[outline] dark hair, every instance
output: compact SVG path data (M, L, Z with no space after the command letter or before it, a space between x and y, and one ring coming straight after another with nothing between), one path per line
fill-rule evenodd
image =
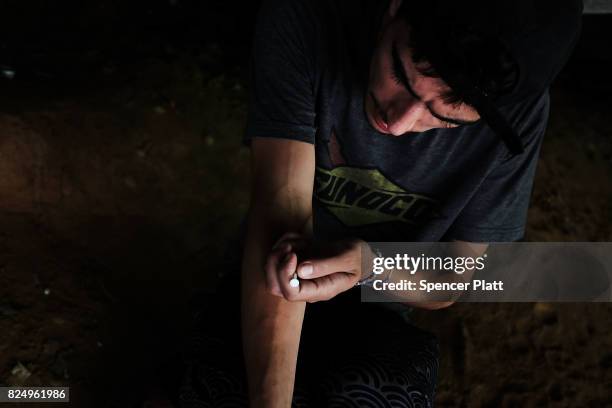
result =
M410 36L408 44L412 50L413 60L423 75L442 78L450 87L451 91L442 97L449 103L471 103L471 95L474 88L494 99L511 91L518 81L518 66L503 44L495 34L495 27L487 27L487 7L480 7L483 3L478 1L473 2L434 0L404 0L398 12L398 18L402 18L409 24ZM495 4L497 0L487 0Z

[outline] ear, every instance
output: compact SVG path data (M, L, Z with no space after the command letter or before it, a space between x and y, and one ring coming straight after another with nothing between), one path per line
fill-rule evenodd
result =
M388 13L391 18L394 18L396 15L402 3L402 0L391 0L389 6L389 8Z

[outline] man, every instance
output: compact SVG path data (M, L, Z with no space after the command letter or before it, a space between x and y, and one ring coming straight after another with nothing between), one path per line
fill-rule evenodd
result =
M320 406L385 406L393 400L396 406L431 405L437 364L434 345L417 330L389 317L390 311L354 302L355 285L371 273L361 270L361 251L366 241L453 241L458 252L482 253L490 241L515 241L522 237L536 163L548 115L548 86L564 64L577 38L581 8L580 1L522 0L478 1L274 0L266 2L259 16L253 52L250 108L245 142L251 146L253 182L241 276L243 348L248 379L249 400L252 407L289 407L293 401L296 371L307 365L312 384L338 368L330 362L342 355L344 367L381 349L372 343L377 337L397 358L379 356L331 380L327 389L309 388ZM413 303L413 306L436 309L452 303ZM362 324L362 332L350 330L349 322ZM299 343L306 310L305 338Z

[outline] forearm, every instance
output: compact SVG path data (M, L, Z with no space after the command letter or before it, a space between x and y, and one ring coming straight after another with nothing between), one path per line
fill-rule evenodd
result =
M243 344L248 380L250 400L253 407L289 407L291 403L301 328L305 310L305 302L288 302L282 298L271 295L266 288L263 266L267 255L276 239L283 233L289 231L310 231L310 222L307 215L299 215L304 211L299 211L289 214L282 210L283 218L268 215L271 211L265 211L254 207L249 218L249 225L242 268L242 316Z
M402 267L385 267L384 275L380 275L378 282L373 282L374 290L384 290L390 300L401 302L414 307L432 310L444 308L451 305L461 297L469 285L474 275L476 260L483 255L489 245L485 243L473 243L462 241L454 241L447 244L435 244L427 253L427 258L442 260L453 259L461 259L463 270L455 271L442 268L442 262L439 263L439 268L429 266L425 269L412 265L407 268L405 259ZM470 263L464 260L471 259Z
M404 298L402 303L412 307L428 310L436 310L445 308L453 305L458 298L464 293L461 289L456 291L447 293L446 296L431 296L422 291L411 292ZM413 282L417 285L420 280L425 279L432 283L449 283L453 282L459 284L469 281L465 276L461 276L451 272L441 275L433 277L421 271L417 271L414 275L403 270L401 271L396 271L391 275L392 277L388 282L397 284L404 280L409 280Z
M374 289L384 291L387 301L399 302L415 308L430 310L435 310L445 308L452 305L462 294L461 290L445 293L444 296L437 296L429 294L422 290L417 289L421 280L426 280L430 283L449 283L453 282L459 284L465 282L465 277L456 275L452 272L445 273L436 277L418 270L416 273L400 269L387 269L384 275L377 277L375 281L371 283ZM406 282L410 282L410 289L406 290ZM397 290L398 286L401 290Z

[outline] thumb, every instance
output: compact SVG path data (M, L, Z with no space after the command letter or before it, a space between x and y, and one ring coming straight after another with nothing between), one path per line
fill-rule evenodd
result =
M310 259L302 262L298 265L297 272L299 277L303 279L314 279L340 272L351 273L358 273L358 264L360 263L360 259L354 259L354 256L338 255L333 257L314 259Z

